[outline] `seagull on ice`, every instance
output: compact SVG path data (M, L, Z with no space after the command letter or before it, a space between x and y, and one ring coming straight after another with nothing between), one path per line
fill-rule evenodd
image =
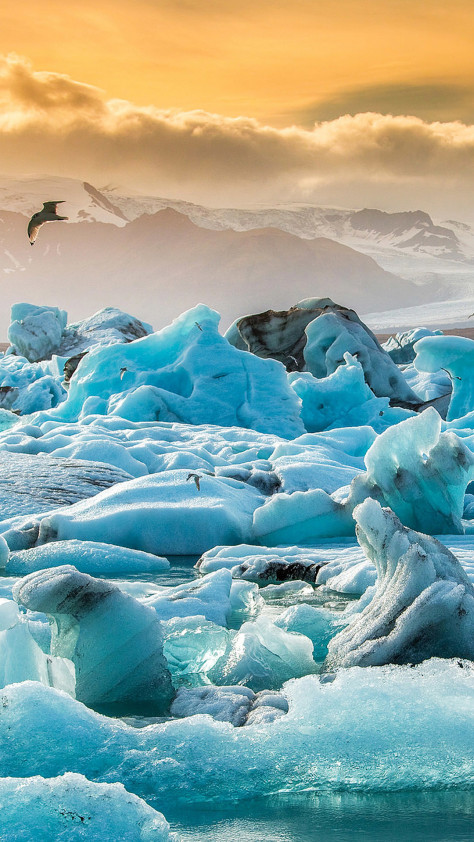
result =
M58 201L48 201L43 203L43 209L32 216L28 225L28 235L31 245L33 245L37 237L40 227L47 222L61 220L66 220L69 218L65 216L59 216L56 212L57 205L63 202L64 200Z

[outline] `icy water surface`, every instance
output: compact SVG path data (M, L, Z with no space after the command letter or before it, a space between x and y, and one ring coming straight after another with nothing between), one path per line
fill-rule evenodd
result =
M167 817L183 842L266 842L390 842L473 842L474 796L467 792L442 792L408 793L362 795L345 793L319 795L312 793L280 795L269 798L212 809L208 807L180 812L175 815L168 808Z

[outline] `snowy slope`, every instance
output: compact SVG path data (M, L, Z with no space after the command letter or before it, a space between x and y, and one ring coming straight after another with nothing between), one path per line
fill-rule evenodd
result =
M456 294L467 295L472 291L472 278L474 266L474 230L464 223L450 220L437 225L424 210L388 213L375 209L351 210L302 204L280 205L273 207L256 207L244 209L220 208L209 208L185 202L156 197L126 196L112 190L103 190L104 195L131 220L143 213L154 213L169 207L185 215L198 226L215 230L247 231L252 229L272 227L305 239L327 237L372 257L384 269L414 282L455 290Z
M98 222L111 223L122 226L128 221L119 208L114 206L109 199L90 184L73 179L49 176L44 176L17 178L12 178L1 175L0 180L0 210L20 213L28 217L41 208L44 201L64 201L64 215L68 216L70 222Z
M0 252L3 256L2 275L6 282L3 291L3 322L0 326L0 336L6 336L9 307L19 299L37 304L50 304L59 299L73 321L103 307L113 305L127 312L135 312L156 328L172 320L182 309L203 302L222 313L224 328L237 317L269 308L285 309L302 298L331 296L335 300L359 310L370 311L403 306L406 302L421 303L424 295L420 289L385 271L367 256L326 238L305 240L276 229L262 229L246 232L206 230L193 224L186 216L169 209L150 215L143 215L122 227L102 222L83 224L56 223L45 225L32 249L26 236L25 216L0 210Z
M111 303L159 326L181 312L184 298L192 305L202 300L222 312L224 324L241 315L270 307L286 309L297 299L326 295L363 313L473 296L474 252L474 231L464 223L450 220L438 226L422 211L389 214L378 210L346 210L298 204L244 209L215 209L159 197L131 196L109 187L100 189L73 179L41 176L17 179L0 177L0 273L9 283L4 289L4 323L0 324L0 336L6 334L9 306L20 298L40 304L61 300L73 321ZM26 239L26 219L47 200L65 200L61 207L69 222L44 226L33 250ZM21 294L13 285L17 277L21 284Z

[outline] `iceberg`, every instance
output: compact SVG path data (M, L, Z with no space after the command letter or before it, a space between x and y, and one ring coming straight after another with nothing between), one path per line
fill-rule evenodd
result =
M409 418L379 435L367 451L364 458L367 471L354 477L344 497L339 493L331 495L320 489L275 495L254 511L254 533L260 543L270 546L287 543L306 544L319 539L352 535L354 530L353 508L367 497L371 497L390 507L406 526L431 534L463 533L462 518L466 488L474 476L474 454L453 431L441 431L441 418L434 408L428 408L422 413Z
M388 397L397 405L417 405L421 401L410 388L399 369L366 325L360 320L355 311L334 303L330 298L303 300L287 311L268 311L238 319L226 333L227 340L240 350L246 349L263 358L271 357L282 361L289 371L308 371L317 378L326 378L344 363L344 356L347 352L358 360L363 370L366 383L377 397Z
M347 352L357 359L363 370L366 383L377 397L388 397L393 405L409 407L419 405L420 399L409 387L403 375L387 353L383 349L374 335L360 320L354 311L342 308L327 310L306 327L307 340L304 350L306 369L316 377L323 378L333 373L344 361L344 354Z
M474 477L474 455L452 431L442 432L440 415L432 408L427 408L424 412L389 429L379 436L365 456L367 476L354 479L351 496L355 503L359 493L381 500L395 512L404 525L429 534L462 533L463 527L461 522L466 487Z
M62 376L59 370L57 359L47 362L31 363L23 356L6 354L0 358L0 408L17 415L25 415L39 411L53 408L66 399L67 393L62 383ZM19 419L14 418L15 422Z
M11 308L11 323L8 330L8 338L11 345L10 352L24 357L30 362L37 362L51 357L59 347L62 335L67 323L67 312L56 307L41 306L24 303L18 303Z
M0 807L3 836L11 840L30 839L60 842L75 842L86 838L100 840L119 839L124 842L170 842L174 838L163 815L155 810L138 797L126 791L122 784L92 782L80 774L68 772L55 778L44 778L39 776L6 778L0 779Z
M50 359L54 355L61 357L69 357L77 355L98 344L102 345L129 342L153 332L151 326L113 307L106 308L79 322L67 324L67 312L54 307L42 306L23 303L13 305L11 312L11 322L8 332L8 338L11 344L7 352L25 357L30 363Z
M44 653L31 634L26 618L20 614L17 603L9 599L0 598L0 684L1 688L13 683L31 680L39 681L46 685L62 690L74 696L75 678L74 667L71 661L65 657L55 657Z
M91 707L112 713L131 713L150 712L158 714L168 709L172 695L171 680L163 653L163 639L161 627L156 612L124 593L114 584L78 572L73 566L67 565L32 573L17 582L13 590L15 600L29 610L46 613L52 625L51 651L54 655L69 659L74 663L76 680L75 689L76 697Z
M341 363L332 373L325 377L317 378L308 372L292 373L288 375L289 382L302 402L301 416L307 432L315 432L338 427L359 427L363 425L369 425L378 433L406 418L413 414L410 410L390 406L389 397L376 397L367 384L363 367L356 359L346 352Z
M441 369L448 373L452 384L452 393L446 420L450 421L461 418L472 410L474 403L474 341L465 337L457 336L431 336L419 340L414 346L416 354L414 365L418 371L435 372Z
M137 550L133 550L104 543L74 540L58 541L11 553L5 563L4 568L7 575L24 576L35 571L71 564L80 572L92 575L115 575L153 573L169 569L170 564L167 559Z
M377 568L377 581L374 594L368 605L342 630L329 643L325 667L330 670L339 667L380 665L384 664L417 663L432 657L447 657L474 658L474 588L455 556L436 539L403 526L391 510L380 506L377 501L369 499L355 508L354 514L357 524L357 537L362 547Z
M388 353L391 358L397 365L410 363L415 359L416 353L414 346L417 341L428 336L443 336L443 330L433 330L423 327L417 328L401 332L389 337L387 341L382 344L382 348Z
M277 627L270 618L262 614L254 621L245 622L233 638L230 650L215 666L208 675L216 684L245 684L255 691L267 689L278 690L288 679L309 674L316 671L316 665L313 659L313 644L308 638L301 634L289 632Z
M120 483L91 498L40 519L38 543L71 539L109 543L158 555L198 555L218 544L240 542L252 537L252 516L256 507L260 506L265 498L256 488L235 480L202 474L199 478L199 489L189 471L177 470L163 472Z
M309 675L286 683L283 689L289 712L268 723L237 727L204 714L147 723L145 728L132 727L121 720L104 717L58 690L30 681L3 688L0 710L0 775L57 777L67 769L84 775L92 781L116 782L118 777L129 792L165 804L171 799L176 806L228 800L237 801L280 792L322 791L386 792L455 787L468 789L472 784L474 765L470 736L473 728L474 674L471 661L432 659L417 666L393 666L341 669L333 676Z
M94 413L115 415L133 421L178 421L195 424L207 423L250 428L291 438L305 431L300 417L298 398L288 384L284 367L273 360L261 360L253 355L235 349L218 332L218 314L201 304L181 316L163 330L127 344L94 347L82 360L71 380L67 400L56 411L56 418L71 421Z

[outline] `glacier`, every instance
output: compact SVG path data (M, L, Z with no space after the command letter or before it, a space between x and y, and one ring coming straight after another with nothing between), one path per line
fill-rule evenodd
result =
M200 303L158 331L112 307L72 324L58 307L20 304L13 307L9 349L0 362L0 797L3 824L13 840L43 828L45 838L117 838L174 840L178 814L197 817L202 808L231 810L258 797L271 813L273 797L284 794L470 791L474 773L474 401L472 389L472 341L417 327L382 347L356 313L327 299L306 299L290 309L239 318L224 337L219 331L219 314ZM199 840L199 830L187 828L189 840Z

